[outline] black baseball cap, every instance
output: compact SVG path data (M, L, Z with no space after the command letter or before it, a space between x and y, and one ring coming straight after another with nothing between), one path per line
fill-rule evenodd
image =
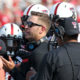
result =
M78 22L72 18L65 18L62 25L64 27L65 33L65 34L69 35L73 35L78 34L80 33L79 29Z

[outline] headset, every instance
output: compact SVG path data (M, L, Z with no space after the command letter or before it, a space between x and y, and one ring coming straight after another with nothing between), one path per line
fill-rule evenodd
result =
M48 38L46 36L42 38L38 41L27 42L25 46L25 49L29 51L32 51L42 43L42 42L47 41L48 41Z
M64 18L59 18L59 16L57 15L53 15L53 17L51 21L52 21L51 24L51 26L56 36L59 37L63 40L63 35L65 34L65 30L63 26L65 22L64 23Z

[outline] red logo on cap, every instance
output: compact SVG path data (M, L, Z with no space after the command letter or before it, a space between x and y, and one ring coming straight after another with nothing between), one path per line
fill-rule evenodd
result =
M73 27L76 28L78 28L76 26L76 22L72 22Z
M2 47L0 45L0 50L2 50Z
M42 12L47 14L49 12L46 10L42 10Z

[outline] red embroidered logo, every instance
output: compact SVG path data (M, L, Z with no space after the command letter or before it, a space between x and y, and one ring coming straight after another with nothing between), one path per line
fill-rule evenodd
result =
M73 27L76 28L77 28L76 25L77 25L76 22L72 22Z
M46 10L42 10L42 12L47 14L49 12Z

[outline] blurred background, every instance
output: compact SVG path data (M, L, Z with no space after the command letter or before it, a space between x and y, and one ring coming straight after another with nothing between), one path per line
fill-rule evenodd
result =
M77 20L80 24L80 0L0 0L0 27L7 23L11 22L16 23L16 24L21 25L21 17L23 14L24 9L31 4L36 3L40 3L44 5L49 9L53 6L52 5L58 2L62 2L65 1L70 3L74 5L76 9L78 17L77 15L78 20L77 18Z

